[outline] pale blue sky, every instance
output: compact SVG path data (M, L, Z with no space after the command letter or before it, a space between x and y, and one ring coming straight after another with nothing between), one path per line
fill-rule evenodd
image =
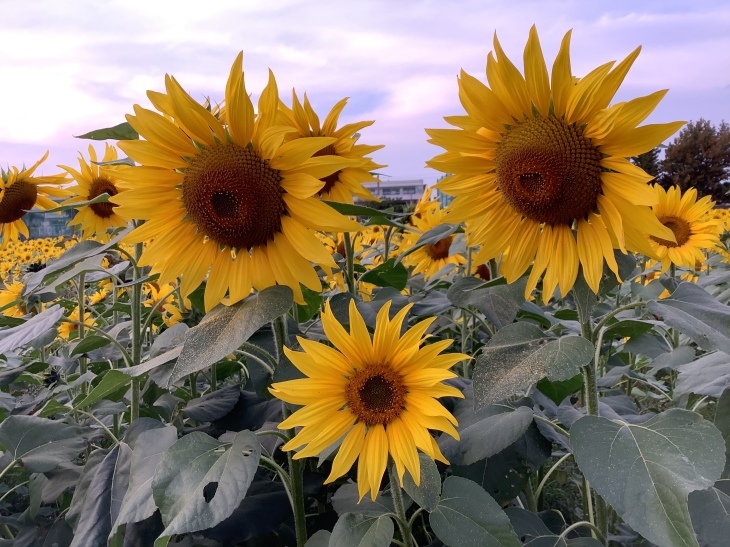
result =
M615 100L623 100L669 87L669 93L649 122L704 119L730 121L730 1L490 1L486 0L352 1L253 0L198 2L147 0L28 0L0 0L0 166L31 164L50 148L43 172L52 173L56 164L71 164L87 143L71 136L122 122L135 102L147 107L146 89L162 90L165 72L174 75L194 97L221 100L230 66L238 51L243 50L246 86L256 99L267 78L267 68L274 70L284 101L290 102L290 88L306 91L322 118L339 98L350 97L342 122L373 118L377 123L362 132L362 143L387 145L374 159L389 166L382 172L395 178L422 178L432 184L439 174L423 166L439 149L426 143L425 127L446 127L443 116L463 113L457 98L456 76L461 68L484 81L485 60L495 31L510 58L520 67L529 26L536 24L549 67L566 30L573 28L572 53L574 73L580 76L605 61L623 58L640 43L644 47Z

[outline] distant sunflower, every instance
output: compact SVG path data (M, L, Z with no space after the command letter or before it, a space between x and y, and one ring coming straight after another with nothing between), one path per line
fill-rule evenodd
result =
M276 284L290 285L298 302L304 302L299 282L311 289L321 291L321 282L311 262L335 267L333 259L316 237L314 230L357 231L360 226L313 196L322 188L322 179L350 165L350 159L311 158L319 150L338 141L333 137L315 137L283 143L289 127L278 125L278 90L272 73L261 95L256 116L243 80L242 57L240 53L232 66L225 93L225 125L207 109L189 96L172 76L165 76L166 94L149 92L150 101L167 116L134 105L135 115L126 116L129 122L145 140L119 142L118 146L141 166L130 167L119 173L129 191L117 194L111 200L120 206L117 212L125 218L147 220L127 237L127 243L149 241L140 261L160 274L159 282L162 286L181 276L181 295L185 298L201 283L210 269L205 292L205 308L209 309L221 302L227 291L232 304L249 295L252 286L260 290Z
M401 336L401 327L410 305L389 319L390 301L378 313L372 338L352 299L349 310L350 333L337 321L328 303L322 315L324 333L335 348L298 337L303 353L284 348L287 356L307 377L273 384L270 392L285 402L303 406L278 426L283 429L302 427L295 437L283 446L283 450L295 450L307 444L293 458L313 457L342 438L342 443L332 465L331 473L325 482L330 483L345 474L359 457L357 481L360 499L370 490L372 499L376 499L389 456L394 460L401 483L406 469L416 484L420 484L420 468L417 450L448 464L428 430L443 431L458 439L456 418L435 399L448 396L463 397L459 390L442 382L457 375L447 369L469 356L458 353L440 354L451 344L452 340L443 340L421 347L427 330L435 318L424 319Z
M305 93L303 105L293 90L292 95L292 109L281 103L280 108L284 122L297 130L287 134L286 140L316 137L332 137L337 139L314 153L314 157L324 157L345 158L351 160L350 164L322 178L323 186L318 192L322 199L344 203L353 203L353 195L368 200L379 201L362 183L378 181L371 172L386 166L375 163L367 155L381 149L384 145L371 145L357 144L359 136L358 132L374 123L373 121L364 121L347 124L337 129L338 119L347 102L346 98L338 102L329 113L322 124L313 109Z
M24 283L17 281L6 282L4 288L0 290L0 314L10 317L19 318L27 315L27 310L24 299L22 295L24 287Z
M664 272L673 264L680 267L695 268L699 263L700 269L706 260L705 251L718 249L721 245L718 235L719 230L718 221L707 218L707 214L712 210L714 203L709 195L697 200L697 192L695 188L688 189L683 195L679 187L672 187L667 190L655 183L654 188L659 202L653 207L654 213L662 224L672 230L676 241L670 241L650 235L650 243L655 253L661 261L661 271Z
M403 264L408 267L413 267L413 274L422 273L426 281L449 264L453 267L466 263L466 258L457 252L452 254L451 246L457 236L449 235L431 244L423 246L408 254L403 259ZM418 213L411 216L411 223L417 231L405 230L398 250L400 254L414 247L420 237L426 232L450 221L437 202L432 201L430 206L424 206Z
M78 306L71 311L67 318L69 321L62 321L58 327L58 336L68 341L76 331L77 332L79 327L77 323L81 322L79 308ZM91 312L84 312L83 324L93 326L94 322Z
M43 176L33 176L34 172L48 156L47 151L41 159L28 169L12 167L7 171L0 169L0 249L5 248L9 242L18 240L20 235L29 238L29 230L22 219L30 209L36 207L42 210L57 208L57 204L48 197L63 197L67 195L67 190L57 187L67 181L65 175Z
M123 189L118 186L119 182L113 168L104 167L97 164L97 155L93 146L89 145L88 149L89 157L89 163L80 155L79 160L80 171L67 166L60 166L71 175L77 184L68 188L75 195L67 200L63 204L72 204L91 200L105 193L111 197L116 195ZM81 224L82 238L87 239L96 235L106 241L109 237L107 231L111 228L126 227L127 221L113 211L117 207L113 202L106 203L96 203L79 208L75 216L67 225L72 226ZM117 149L107 143L102 162L109 162L117 159Z
M653 111L667 90L608 106L638 54L640 47L612 69L614 62L605 63L579 80L572 75L569 51L570 31L564 36L550 79L534 25L526 45L524 77L505 55L496 37L487 61L488 87L463 71L458 81L460 100L468 115L445 118L458 129L427 129L431 141L447 150L427 163L437 170L452 174L436 186L455 197L448 209L457 221L466 220L469 245L480 246L480 258L485 261L503 254L501 269L509 282L515 281L533 264L526 291L530 295L544 271L543 293L548 299L558 284L563 297L572 287L581 264L586 281L597 292L604 261L618 275L613 249L632 250L642 244L630 235L641 233L669 240L675 236L655 218L649 207L658 200L648 183L652 177L626 159L652 149L679 129L683 122L637 126Z

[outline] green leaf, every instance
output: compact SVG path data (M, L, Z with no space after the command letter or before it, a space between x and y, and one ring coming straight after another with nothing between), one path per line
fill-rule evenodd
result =
M328 547L389 547L393 538L394 530L393 522L389 516L370 517L353 513L348 513L341 516L333 528Z
M231 444L221 442L201 432L194 432L181 438L164 454L157 465L152 483L152 489L156 505L160 510L165 529L162 535L168 536L206 529L214 526L230 516L244 498L257 469L261 453L261 446L256 436L249 431L243 431L236 434Z
M676 545L697 546L688 509L688 494L693 491L705 489L712 485L723 471L725 446L722 436L716 427L696 413L679 409L670 409L639 425L612 421L603 417L587 416L580 419L571 427L571 442L577 464L591 484L630 526L648 540L659 545Z
M33 210L30 212L49 213L54 213L69 210L80 209L92 205L102 203L108 203L110 195L106 193L103 193L90 200L80 201L66 205L61 205L53 209L37 210Z
M705 355L695 361L678 366L679 372L674 392L676 396L688 393L694 393L700 395L706 395L719 398L730 383L730 356L722 352L714 352Z
M115 126L96 130L74 137L76 138L98 140L134 140L139 138L139 134L132 127L128 122L124 122Z
M190 374L204 369L225 357L236 349L261 327L289 310L293 302L293 294L291 288L284 286L272 286L231 306L218 305L206 315L200 323L188 331L182 350L171 374L170 385Z
M130 469L129 486L123 500L115 525L117 527L123 524L128 524L142 521L153 515L157 508L153 499L152 482L155 469L165 452L177 442L177 429L172 426L160 428L142 432L137 439L132 455Z
M396 261L399 262L406 256L412 253L418 249L428 245L435 245L440 241L450 236L459 229L459 225L445 224L440 224L421 234L415 244L410 248L398 255Z
M95 471L84 497L83 505L75 531L75 539L72 546L83 546L106 545L118 515L122 499L127 491L132 451L126 443L120 443L110 451Z
M329 547L330 542L331 534L328 530L318 530L308 539L304 546L305 547Z
M71 357L81 354L87 353L94 350L105 346L111 343L109 339L105 337L97 335L89 335L75 345L70 354Z
M447 545L454 546L477 545L481 547L521 547L522 543L518 539L507 516L495 500L488 495L478 484L460 477L450 476L443 483L442 497L436 509L430 513L430 524L437 537Z
M403 488L408 495L421 507L427 511L433 511L437 506L440 499L441 489L441 477L435 462L427 455L419 452L420 472L420 484L416 485L408 470L404 473Z
M570 379L579 372L581 367L590 362L594 355L594 347L590 342L580 336L566 336L550 341L538 326L523 322L518 322L506 326L498 331L484 348L475 364L473 380L474 384L475 406L478 409L506 398L545 377L558 381Z
M690 492L689 497L689 511L694 529L703 545L710 547L722 547L727 545L730 534L730 480L720 480L712 487L706 490Z
M718 400L715 415L714 424L722 434L725 444L726 461L724 470L721 478L726 479L730 478L730 390L725 389Z
M356 513L360 515L371 517L376 517L395 512L394 504L389 492L379 494L374 502L367 496L360 499L356 483L348 482L339 487L331 499L333 509L339 516L343 516L348 513ZM404 501L406 511L410 504L410 500Z
M390 259L362 275L359 281L370 283L380 287L393 287L399 291L404 289L408 280L408 270L400 263L395 263L395 259L391 258Z
M525 300L524 295L527 279L523 277L512 284L505 284L502 277L488 283L473 277L467 277L458 280L447 290L447 296L456 307L465 308L472 306L480 311L499 329L513 322Z
M55 328L56 324L64 314L64 309L57 305L53 305L42 312L26 321L21 325L0 331L0 354L10 352L27 345L39 338L47 334L51 329Z
M485 408L478 412L459 417L459 426L460 440L446 439L441 446L446 458L454 465L468 465L487 458L500 452L518 440L527 430L533 420L533 412L531 408L526 406L521 406L514 409L495 405Z
M66 424L62 422L33 416L12 415L5 419L0 426L0 444L12 459L21 461L27 470L32 473L44 473L52 470L59 464L73 459L88 445L80 427Z
M107 396L117 391L131 382L131 377L120 370L111 369L107 372L100 381L83 400L76 405L75 409L83 409L103 399Z
M54 399L50 399L36 415L42 418L46 418L58 414L65 414L73 410Z
M702 348L709 351L718 350L730 354L730 307L719 303L708 293L693 283L680 283L676 290L672 293L671 298L650 302L646 305L652 313L663 318L664 322L669 326L677 329L684 334L688 336Z
M341 214L359 217L371 217L367 225L386 225L399 228L404 225L393 221L390 217L401 218L408 216L408 213L398 213L391 211L384 211L371 208L366 206L329 201L323 201Z
M635 319L627 319L625 320L617 321L609 326L604 333L604 339L606 341L617 338L631 338L642 335L652 329L654 325L648 322Z
M297 308L297 316L300 323L306 322L317 314L319 311L323 302L323 297L321 291L314 291L302 285L302 291L306 304L304 305L296 304Z
M561 381L552 381L547 379L543 379L537 382L537 386L538 390L558 405L568 396L580 390L583 384L582 374L576 374L575 376L567 380Z

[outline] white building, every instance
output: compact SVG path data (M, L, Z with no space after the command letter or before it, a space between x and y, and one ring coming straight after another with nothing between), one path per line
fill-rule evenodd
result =
M416 180L382 180L375 182L368 182L363 184L367 189L371 191L374 195L382 200L395 200L404 201L411 205L417 203L422 196L426 186L423 180L420 179Z

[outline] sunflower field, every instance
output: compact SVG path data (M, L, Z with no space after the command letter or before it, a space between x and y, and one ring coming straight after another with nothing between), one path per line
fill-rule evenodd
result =
M667 90L623 102L611 102L641 49L579 77L571 70L569 31L549 67L533 26L518 69L495 38L483 78L460 72L456 90L464 111L446 114L444 127L425 130L437 154L426 164L444 176L408 210L381 205L365 184L378 181L377 145L366 144L369 121L341 124L346 98L319 116L305 94L282 95L272 72L263 90L245 88L242 53L233 62L225 89L210 91L217 100L198 101L171 75L116 127L93 130L82 137L106 143L88 145L75 165L47 169L47 154L32 166L3 168L0 189L0 546L378 546L597 547L602 545L727 546L730 535L730 295L729 214L693 190L663 189L630 160L669 139L685 122L644 124ZM73 209L74 238L30 239L25 217L31 210L51 215Z

